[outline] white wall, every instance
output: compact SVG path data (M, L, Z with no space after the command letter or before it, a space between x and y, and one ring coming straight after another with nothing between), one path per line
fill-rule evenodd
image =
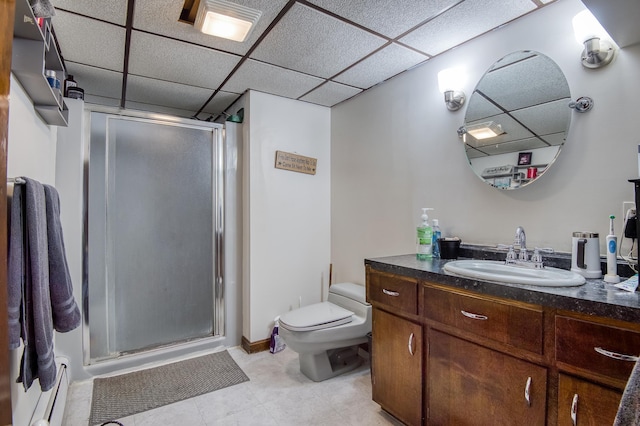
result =
M15 78L11 75L9 115L7 173L8 177L26 176L48 184L55 184L56 128L45 124L35 112L30 99ZM23 348L22 344L21 347L10 352L10 373L12 380L11 391L13 419L13 425L24 425L28 424L40 393L40 387L37 380L25 394L22 384L14 383L19 374Z
M331 151L332 181L332 259L336 280L364 282L363 258L415 252L415 229L422 207L435 207L430 217L439 219L444 235L459 235L464 242L489 244L510 243L518 224L526 228L529 247L552 247L559 251L570 251L572 231L601 232L602 253L610 215L622 216L622 202L634 199L633 185L626 180L638 177L637 146L640 142L637 130L635 101L640 94L637 72L640 67L640 45L619 50L616 60L605 69L591 70L582 67L579 59L582 48L575 42L570 19L585 8L579 0L562 0L431 60L332 109ZM488 67L506 54L523 49L536 50L548 56L557 63L567 77L573 99L588 95L596 101L593 110L584 114L573 112L568 139L556 162L549 171L532 185L513 191L500 191L480 181L470 168L455 130L464 122L465 107L456 112L448 111L438 90L437 72L455 66L465 66L469 77L464 92L469 95ZM616 219L617 231L621 230L621 219Z
M245 173L245 246L245 294L249 300L245 307L243 336L252 343L268 338L276 316L299 306L299 297L304 305L319 302L327 287L330 256L330 130L331 112L328 108L256 92L251 90L245 105L245 159L248 163ZM276 149L318 159L316 175L308 175L274 168Z

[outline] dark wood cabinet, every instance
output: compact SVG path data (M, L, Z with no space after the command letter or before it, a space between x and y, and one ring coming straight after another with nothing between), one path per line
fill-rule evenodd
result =
M379 309L373 309L372 368L373 400L378 403L381 407L406 424L411 425L421 425L423 413L422 406L423 342L422 329L420 325Z
M625 386L640 351L640 324L527 303L438 283L383 272L367 267L367 296L373 307L373 348L372 363L373 399L384 409L407 425L546 425L599 426L612 424Z
M428 369L427 376L428 408L427 423L435 425L485 425L489 426L504 425L546 425L547 368L539 366L435 330L430 330L428 338Z
M558 426L592 426L613 425L622 392L565 374L559 374L558 399Z

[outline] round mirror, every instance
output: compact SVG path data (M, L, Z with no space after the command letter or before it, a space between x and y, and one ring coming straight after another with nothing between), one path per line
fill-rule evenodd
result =
M550 58L535 51L521 51L509 54L492 65L484 75L471 95L466 112L464 125L458 131L464 141L467 158L476 175L489 184L500 189L516 189L530 184L546 172L557 157L566 139L571 117L571 110L568 106L571 99L568 83L560 68Z

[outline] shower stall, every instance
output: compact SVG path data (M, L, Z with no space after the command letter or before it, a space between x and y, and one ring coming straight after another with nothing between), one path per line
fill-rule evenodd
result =
M87 112L89 136L85 151L85 207L83 278L83 308L85 321L83 330L84 364L88 365L205 340L218 344L235 345L239 318L237 299L239 233L237 228L240 197L238 193L238 143L222 125L190 120L164 119L148 114L113 114L106 112ZM225 293L233 294L233 300L226 300Z

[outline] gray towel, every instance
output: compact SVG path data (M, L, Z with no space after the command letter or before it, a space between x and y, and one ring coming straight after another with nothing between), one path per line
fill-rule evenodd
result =
M56 377L56 369L53 350L53 330L49 284L49 275L46 215L44 187L40 183L31 179L25 178L23 197L24 196L25 220L24 225L27 235L26 241L27 249L23 306L24 315L23 326L26 330L23 340L25 346L21 363L21 369L18 382L22 382L26 392L36 378L39 378L42 391L47 391L53 387Z
M67 332L76 328L80 325L81 321L80 311L73 296L73 289L65 252L60 215L59 195L55 188L44 184L48 247L49 277L49 289L51 297L51 303L53 326L58 332Z
M640 360L638 360L635 365L629 378L620 402L617 414L614 422L614 426L640 426Z
M8 317L9 349L17 349L20 345L20 337L25 334L21 328L21 313L24 285L24 257L22 207L22 185L14 185L13 193L10 199L8 260Z

